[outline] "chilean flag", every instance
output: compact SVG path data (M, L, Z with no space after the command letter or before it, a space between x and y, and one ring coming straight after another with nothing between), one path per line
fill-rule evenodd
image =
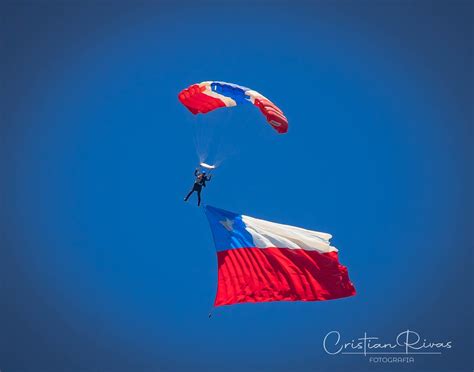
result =
M351 296L355 294L355 289L348 276L347 268L338 262L338 250L329 244L330 234L308 230L297 227L275 223L227 211L206 205L205 211L212 231L218 257L218 286L214 306L251 302L290 301L320 301Z

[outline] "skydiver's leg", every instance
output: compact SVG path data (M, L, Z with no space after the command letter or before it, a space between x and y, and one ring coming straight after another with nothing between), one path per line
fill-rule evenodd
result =
M201 200L201 190L197 190L198 204L196 205L200 206Z
M191 190L184 199L184 201L187 201L191 195L194 191L194 189L191 189Z

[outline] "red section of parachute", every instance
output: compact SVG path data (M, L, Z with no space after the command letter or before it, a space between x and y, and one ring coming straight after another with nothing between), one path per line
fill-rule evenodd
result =
M221 107L225 107L224 102L217 98L212 97L203 93L206 89L206 87L195 84L181 91L178 95L180 101L191 113L195 114L202 113L206 113L213 110Z
M278 133L282 134L288 132L288 120L280 109L274 104L270 101L266 99L262 98L256 98L253 105L257 106L266 118L268 122Z
M351 296L356 293L355 289L348 276L347 268L339 263L337 252L323 253L301 249L275 248L238 248L217 252L218 260L218 287L214 306L230 305L236 303L282 301L320 301Z

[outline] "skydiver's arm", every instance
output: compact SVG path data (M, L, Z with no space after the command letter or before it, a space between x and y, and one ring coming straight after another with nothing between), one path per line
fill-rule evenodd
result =
M194 174L196 176L198 176L199 172L199 168L196 168Z

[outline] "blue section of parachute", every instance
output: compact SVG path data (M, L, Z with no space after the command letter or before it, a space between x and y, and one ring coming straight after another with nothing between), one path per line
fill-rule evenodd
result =
M217 93L228 97L233 99L238 105L241 104L249 103L248 98L245 92L246 92L247 88L241 87L233 84L229 84L220 82L213 82L209 85L211 86L211 90Z

